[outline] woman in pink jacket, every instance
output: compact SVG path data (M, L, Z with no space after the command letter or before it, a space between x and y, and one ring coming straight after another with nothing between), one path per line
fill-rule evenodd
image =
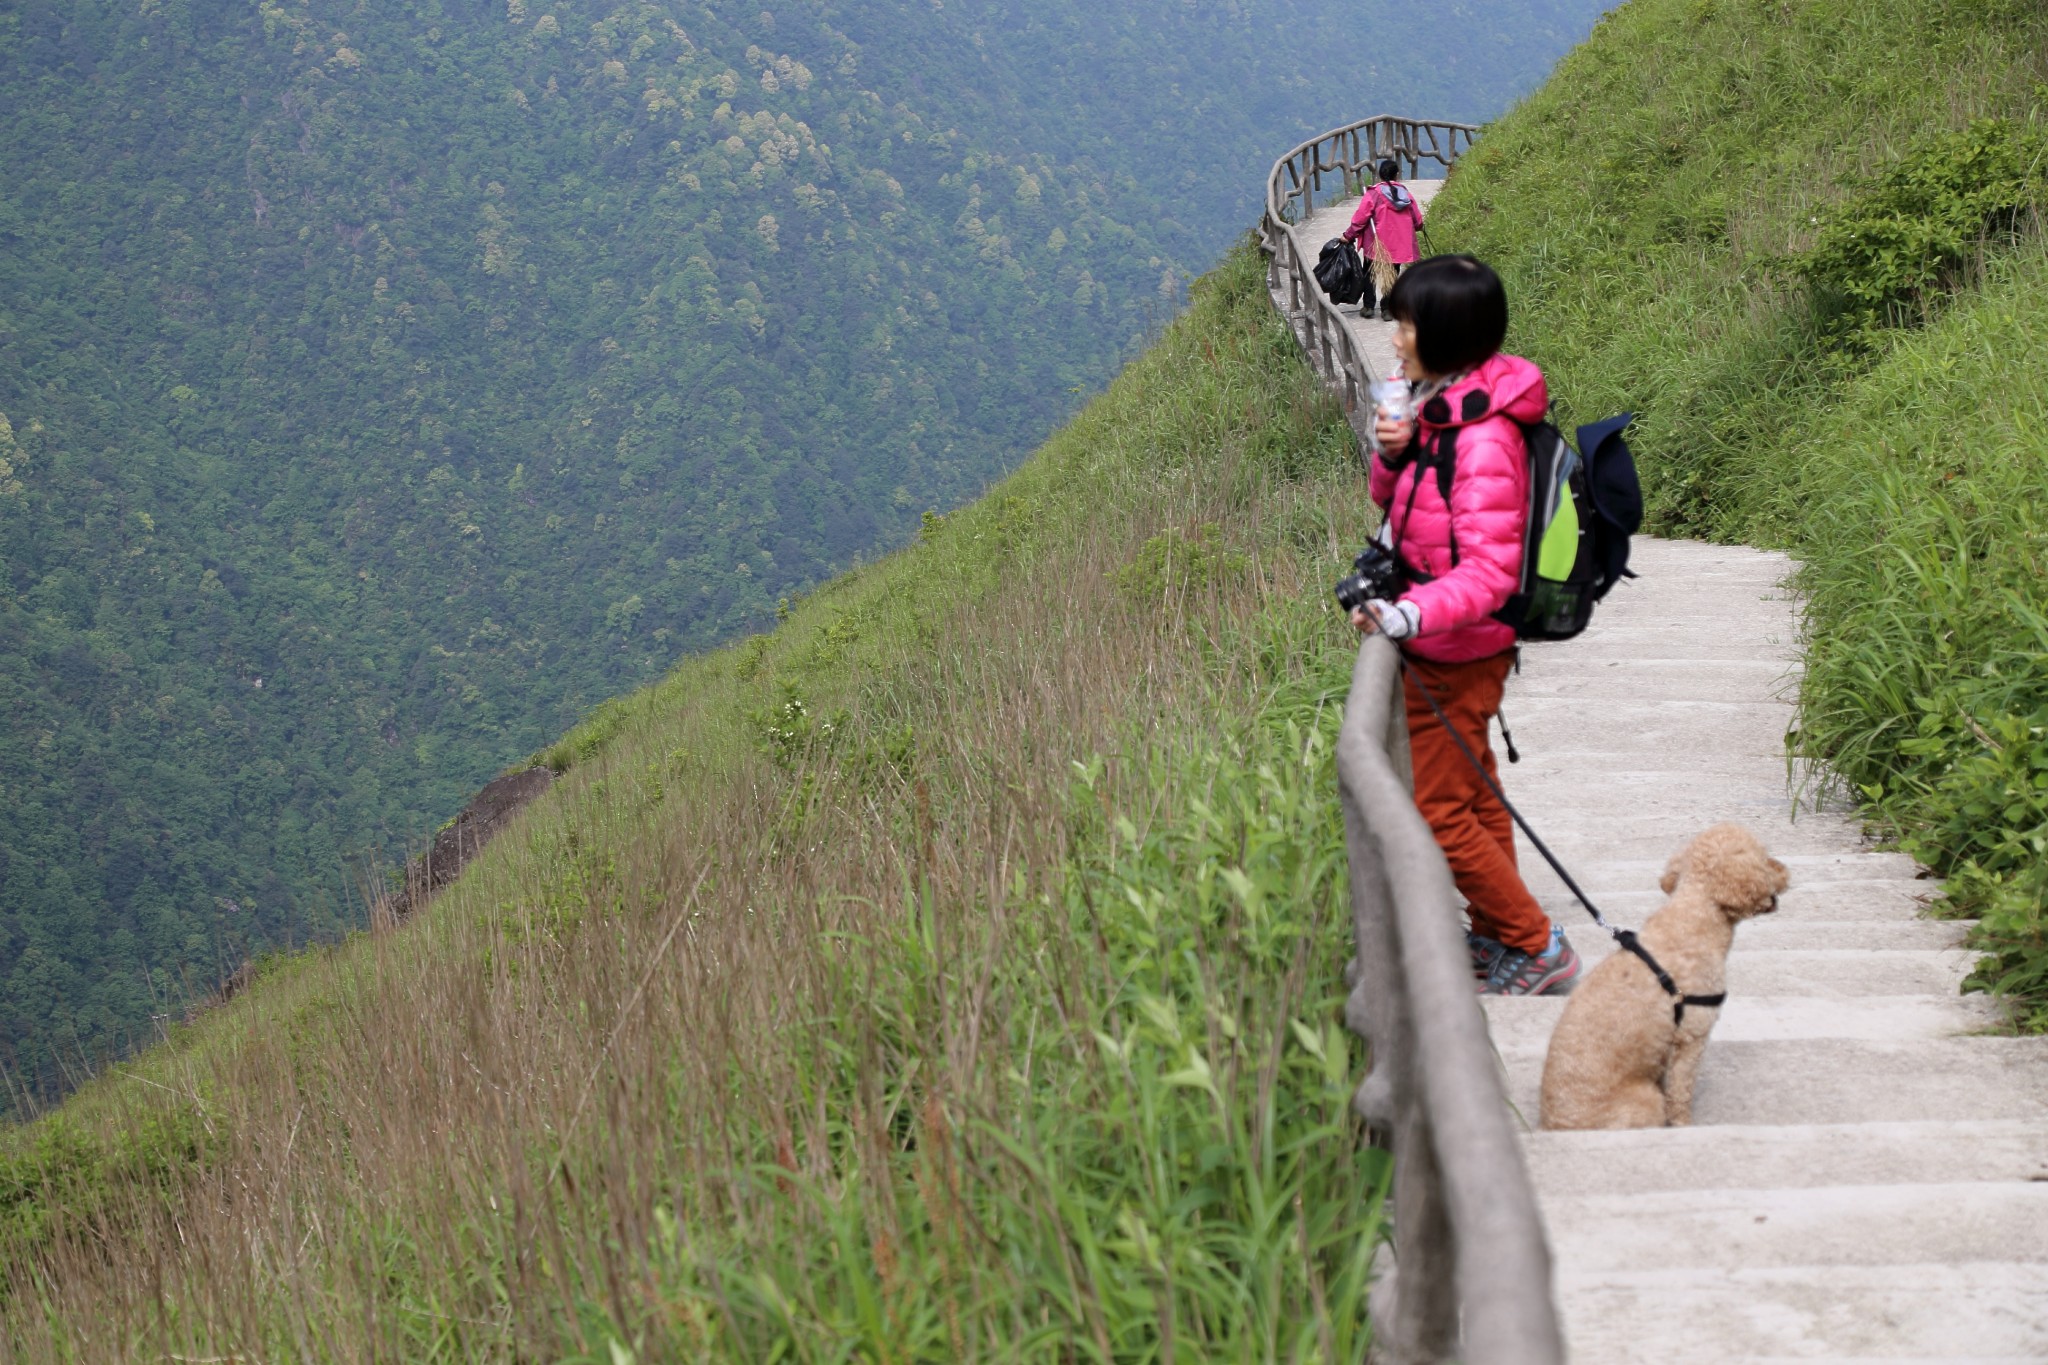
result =
M1416 238L1423 221L1423 210L1410 189L1398 180L1399 167L1394 158L1382 159L1377 168L1379 182L1366 191L1342 237L1357 246L1365 262L1368 285L1361 316L1372 317L1381 306L1381 291L1418 259Z
M1439 256L1405 272L1386 300L1396 325L1395 348L1412 388L1415 418L1396 421L1380 415L1370 467L1370 496L1387 512L1380 538L1407 567L1411 584L1395 601L1373 600L1352 614L1356 627L1398 641L1410 665L1405 680L1416 801L1440 844L1470 911L1472 965L1486 993L1530 995L1568 992L1580 961L1518 876L1511 818L1424 700L1418 678L1496 783L1499 779L1488 731L1516 657L1514 629L1492 618L1518 587L1527 514L1528 468L1522 424L1540 420L1549 407L1544 377L1530 361L1500 352L1508 318L1504 290L1496 272L1470 256Z

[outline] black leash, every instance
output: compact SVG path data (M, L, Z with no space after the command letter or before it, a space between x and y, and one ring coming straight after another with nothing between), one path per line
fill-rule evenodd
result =
M1596 924L1649 969L1665 993L1673 998L1674 1026L1682 1024L1685 1007L1717 1008L1725 1002L1726 992L1709 995L1682 994L1675 981L1641 942L1635 931L1611 925L1517 809L1440 707L1421 675L1395 645L1400 666L1473 769ZM1506 741L1513 759L1512 739Z

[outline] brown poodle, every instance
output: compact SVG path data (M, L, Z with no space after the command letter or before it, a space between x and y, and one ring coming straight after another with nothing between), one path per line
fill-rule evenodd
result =
M1607 1129L1689 1124L1695 1075L1718 1008L1687 1004L1681 1022L1674 1022L1674 1001L1638 956L1619 948L1574 990L1551 1038L1541 1085L1541 1127L1548 1129ZM1788 883L1788 871L1740 824L1722 823L1703 832L1670 860L1660 884L1670 899L1640 930L1640 941L1686 996L1713 996L1724 992L1726 959L1738 921L1773 910Z

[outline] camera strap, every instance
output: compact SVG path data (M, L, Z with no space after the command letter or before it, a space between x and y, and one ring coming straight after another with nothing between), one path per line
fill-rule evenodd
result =
M1682 1023L1686 1007L1717 1008L1726 1000L1726 992L1709 995L1684 994L1672 977L1641 942L1635 931L1611 925L1513 804L1432 695L1424 677L1395 646L1400 667L1471 767L1596 924L1614 939L1617 945L1643 962L1666 994L1672 998L1674 1027Z

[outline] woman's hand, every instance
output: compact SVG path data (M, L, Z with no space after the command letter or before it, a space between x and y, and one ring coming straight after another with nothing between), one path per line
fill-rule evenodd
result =
M1398 641L1412 638L1419 633L1419 609L1411 602L1404 600L1390 603L1380 599L1372 599L1353 611L1350 617L1354 626L1361 634L1383 633L1391 640Z
M1406 449L1413 436L1414 424L1412 419L1397 421L1391 420L1383 415L1377 415L1375 423L1375 436L1382 454L1390 457L1397 456Z

